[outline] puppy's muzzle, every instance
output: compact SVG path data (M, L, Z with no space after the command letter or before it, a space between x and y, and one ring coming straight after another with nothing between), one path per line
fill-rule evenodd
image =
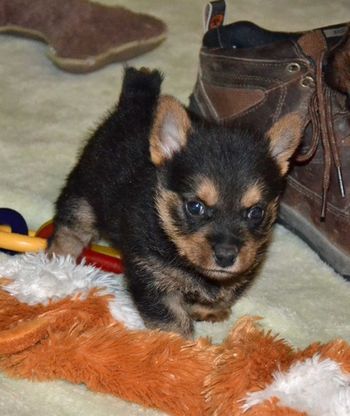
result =
M219 267L226 268L231 266L234 264L238 254L238 250L237 246L233 245L216 245L214 248L214 258L216 263Z

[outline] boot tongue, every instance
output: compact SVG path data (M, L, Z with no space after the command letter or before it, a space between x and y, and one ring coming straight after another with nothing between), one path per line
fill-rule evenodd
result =
M323 34L321 30L315 30L306 33L299 38L297 42L300 47L304 53L315 61L316 61L322 52L326 51L328 46L326 39Z

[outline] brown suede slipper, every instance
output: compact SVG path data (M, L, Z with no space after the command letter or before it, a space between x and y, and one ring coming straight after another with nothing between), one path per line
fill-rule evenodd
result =
M164 22L146 14L138 14L121 7L112 7L84 0L0 0L0 32L16 34L42 40L50 46L48 56L56 65L65 70L73 72L89 72L97 69L111 62L124 61L153 49L166 39L167 28Z

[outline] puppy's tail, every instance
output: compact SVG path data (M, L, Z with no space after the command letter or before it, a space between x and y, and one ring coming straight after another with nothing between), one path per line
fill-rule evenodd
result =
M125 67L122 88L118 105L118 111L124 110L126 111L129 109L141 106L150 110L157 101L160 94L162 81L163 81L163 75L157 70L152 70L145 68L138 69L131 67Z

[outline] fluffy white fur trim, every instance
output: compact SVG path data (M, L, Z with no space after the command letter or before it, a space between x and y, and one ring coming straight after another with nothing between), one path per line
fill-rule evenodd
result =
M274 397L278 398L281 404L301 412L305 412L310 416L350 416L350 375L343 373L338 363L329 359L322 360L317 354L315 356L302 362L297 362L286 373L278 372L274 374L274 380L272 384L261 391L248 394L243 406L244 412L252 407Z
M117 320L124 323L129 329L143 329L145 326L126 288L124 276L105 272L92 266L83 263L78 265L71 257L56 257L49 259L44 252L35 254L29 253L23 255L7 256L0 263L0 276L10 278L12 282L2 288L14 296L20 301L31 305L38 304L47 304L50 300L55 301L72 296L86 296L89 291L94 288L101 289L101 294L112 294L114 298L109 305L112 316Z

